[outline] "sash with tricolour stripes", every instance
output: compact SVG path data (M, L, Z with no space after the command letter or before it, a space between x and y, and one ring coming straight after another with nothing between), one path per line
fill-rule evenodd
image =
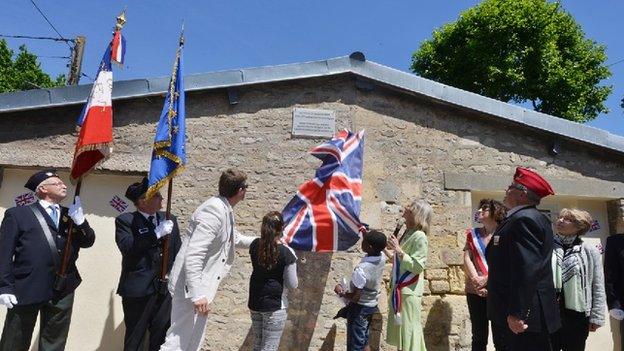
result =
M486 260L485 251L485 244L480 236L476 232L474 228L466 230L467 241L468 247L474 259L475 263L478 267L481 273L486 276L488 275L488 265Z
M395 322L398 326L402 324L400 310L401 312L401 290L402 288L418 282L419 274L415 274L406 270L401 276L400 271L400 261L397 254L395 252L394 258L394 262L392 274L392 278L394 282L394 288L392 292L392 305L394 310L395 316Z

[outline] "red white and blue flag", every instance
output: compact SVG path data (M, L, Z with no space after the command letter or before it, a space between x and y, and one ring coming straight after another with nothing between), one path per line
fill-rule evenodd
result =
M125 43L119 30L117 30L102 59L89 97L77 122L77 127L79 134L76 144L73 162L70 174L73 180L79 179L109 157L112 151L113 131L112 91L113 79L111 60L116 58L112 57L115 38L119 41ZM120 57L123 62L123 51Z
M114 34L113 39L111 45L111 60L123 66L125 56L126 44L125 38L122 35L120 30L116 30Z
M297 193L286 206L283 211L285 225L284 232L284 241L293 248L306 251L331 252L347 250L355 244L361 236L364 226L359 219L362 189L363 151L363 139L364 131L354 133L346 130L338 133L335 137L311 150L312 155L322 160L322 165L316 170L315 177L301 185Z
M394 288L392 292L392 305L395 315L394 320L397 325L402 325L401 312L402 305L401 294L401 290L402 288L418 282L419 278L419 274L415 274L409 271L406 271L402 274L400 274L400 260L396 254L394 256L394 262L392 270L392 274L393 284Z
M488 265L486 259L485 251L486 247L483 241L473 228L466 231L467 243L469 249L476 264L483 275L488 275Z

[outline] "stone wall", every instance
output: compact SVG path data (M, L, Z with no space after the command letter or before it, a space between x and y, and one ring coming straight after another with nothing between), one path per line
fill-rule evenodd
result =
M597 179L623 182L622 157L601 152L587 146L559 140L561 152L556 156L548 154L554 136L505 123L497 119L433 101L377 87L372 91L356 90L353 76L311 79L240 88L240 103L229 106L225 90L188 93L187 98L188 167L175 181L173 207L185 228L185 221L196 207L215 192L219 173L229 167L241 168L248 173L250 186L246 200L235 207L237 225L242 232L257 233L262 216L268 211L281 209L301 183L313 176L318 160L306 153L322 139L292 139L290 133L293 106L335 110L338 128L366 129L362 221L390 233L403 205L413 198L422 197L431 203L434 213L426 273L426 294L423 298L423 325L429 350L468 350L470 342L470 329L463 293L462 250L464 243L464 231L471 223L471 193L466 190L447 190L444 184L445 171L487 177L493 175L512 175L517 164L535 168L548 179L593 181ZM329 254L299 253L300 288L291 296L288 322L281 346L281 350L345 350L344 321L331 319L341 306L331 290L342 277L347 277L362 255L357 247L348 252ZM0 165L67 167L71 162L73 124L81 106L4 114L0 120ZM104 172L135 172L148 170L153 135L162 104L161 96L115 102L115 154L104 166ZM229 278L222 283L213 307L205 345L206 350L248 350L250 320L246 305L248 281L251 268L246 250L238 250L238 258ZM375 328L383 333L387 308L387 295L384 290L380 299L383 326ZM380 349L387 350L381 334Z

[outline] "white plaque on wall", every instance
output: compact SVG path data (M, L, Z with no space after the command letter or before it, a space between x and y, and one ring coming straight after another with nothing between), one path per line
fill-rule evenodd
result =
M334 111L329 110L294 108L293 112L292 135L297 136L328 137L332 137L335 133L335 115Z

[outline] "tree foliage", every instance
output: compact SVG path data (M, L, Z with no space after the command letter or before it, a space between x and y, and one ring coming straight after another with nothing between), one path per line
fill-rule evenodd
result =
M599 85L602 80L609 77L611 73L605 65L606 58L605 47L585 38L584 32L571 15L560 8L558 4L542 0L485 0L478 5L462 13L456 22L450 23L434 31L431 39L425 41L413 55L411 69L421 76L496 99L519 103L532 102L535 110L579 122L585 122L608 110L604 103L613 87Z
M0 40L0 93L13 91L52 87L65 85L66 81L64 75L60 75L54 80L42 70L36 56L28 51L25 45L20 46L17 55L8 46L5 40Z

